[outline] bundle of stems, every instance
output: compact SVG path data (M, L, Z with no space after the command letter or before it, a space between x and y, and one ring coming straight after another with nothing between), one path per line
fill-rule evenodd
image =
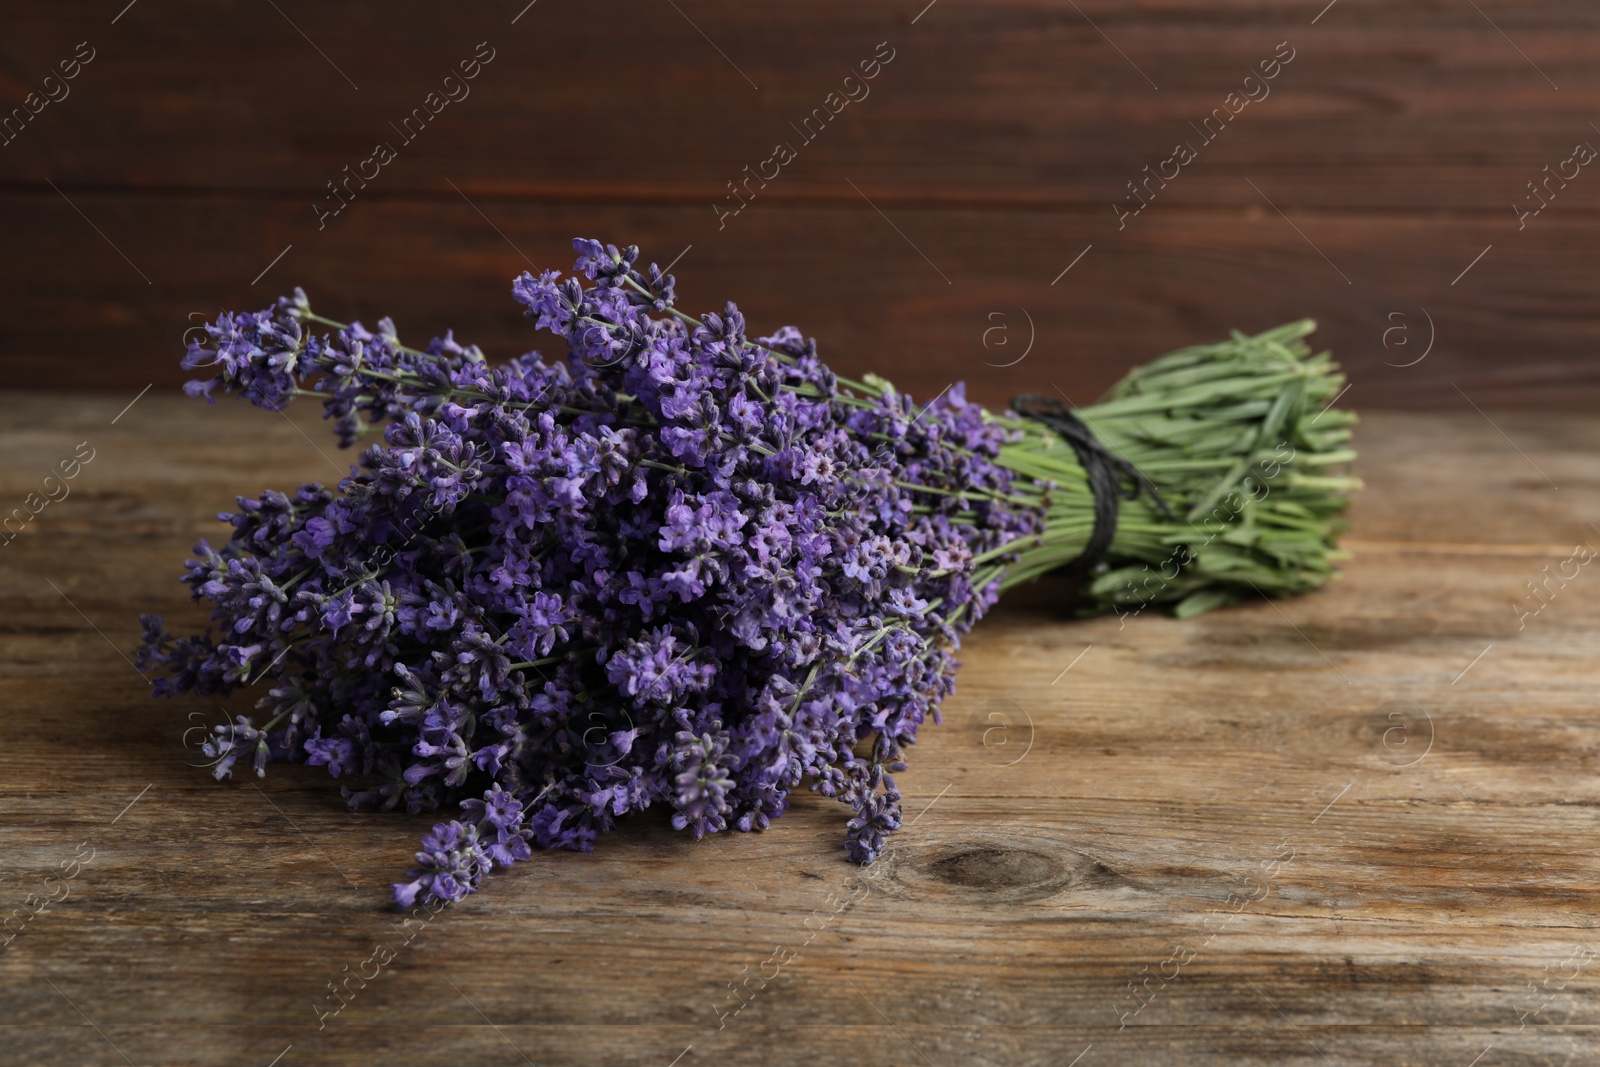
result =
M1136 468L1155 487L1170 516L1147 493L1122 503L1113 544L1085 587L1097 610L1138 611L1151 604L1170 603L1179 617L1189 617L1251 595L1283 596L1310 591L1336 575L1333 562L1349 556L1337 548L1337 536L1348 526L1338 518L1361 483L1347 471L1356 454L1348 445L1356 415L1330 407L1344 391L1345 378L1327 352L1313 354L1305 340L1316 324L1303 319L1251 337L1235 331L1228 340L1178 350L1132 371L1099 402L1074 411L1106 447ZM1044 533L987 554L973 585L997 578L1002 590L1065 566L1080 556L1093 524L1092 500L1082 466L1068 442L1035 420L996 417L1025 436L1002 450L998 463L1024 476L1013 481L1013 494L1036 499L1047 515Z

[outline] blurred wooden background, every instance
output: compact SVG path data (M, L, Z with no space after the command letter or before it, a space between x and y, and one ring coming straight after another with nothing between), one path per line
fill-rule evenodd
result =
M1600 394L1596 361L1600 176L1570 161L1578 144L1600 145L1600 7L1572 0L1150 2L979 0L757 4L718 0L497 0L459 5L282 1L45 3L11 3L0 43L0 109L60 96L7 127L0 150L0 361L5 385L170 390L184 329L224 308L256 308L297 283L332 317L396 317L404 335L422 340L448 326L501 357L539 345L508 292L521 269L570 266L571 235L635 244L674 269L689 308L736 300L759 329L799 324L843 373L871 368L926 396L961 378L985 402L1053 385L1084 403L1130 366L1176 346L1311 315L1352 375L1351 407L1592 409ZM313 207L382 140L398 154L321 230ZM409 144L395 128L466 58L494 56ZM1112 206L1184 141L1199 153L1122 229ZM894 56L809 144L795 130L863 60ZM1194 129L1268 59L1294 55L1209 145ZM738 216L719 221L715 207L783 141L798 152ZM44 81L66 61L93 51L71 81Z

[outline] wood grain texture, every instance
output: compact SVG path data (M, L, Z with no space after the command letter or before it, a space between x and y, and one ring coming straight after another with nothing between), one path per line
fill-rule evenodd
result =
M153 702L129 662L141 610L199 623L176 580L182 557L236 493L333 477L341 462L309 408L284 415L148 395L119 417L127 398L0 393L0 501L21 501L81 441L96 449L65 500L48 505L0 555L0 915L22 905L81 843L95 851L59 902L36 916L0 954L0 1061L14 1064L270 1064L440 1064L864 1063L957 1065L1254 1064L1560 1064L1584 1062L1600 1030L1595 829L1600 579L1586 566L1518 628L1525 583L1600 538L1599 421L1515 415L1371 415L1359 429L1361 493L1343 579L1301 600L1236 606L1195 620L1065 618L1054 582L1021 590L972 633L943 726L928 728L901 780L912 820L879 863L859 870L842 861L843 807L808 795L768 832L691 842L659 820L633 821L589 854L540 854L406 935L383 902L428 818L351 814L320 770L275 767L263 781L212 782L183 740L205 701ZM320 1031L314 1006L384 943L396 953Z
M1600 85L1593 65L1600 13L1577 0L1501 3L1270 0L1067 5L1039 0L760 4L618 0L601 16L574 0L503 0L459 10L412 0L383 6L185 2L131 7L114 23L72 5L16 4L0 47L0 112L18 103L84 39L97 51L60 99L0 147L1 361L7 384L122 389L181 382L174 355L191 315L259 305L300 282L331 311L395 315L423 330L452 326L504 352L529 346L506 289L528 265L566 267L574 233L640 244L661 263L677 258L685 295L707 306L733 297L761 321L800 323L842 368L872 368L922 396L964 377L986 401L1051 383L1087 395L1159 352L1225 332L1311 315L1360 383L1362 406L1467 409L1453 383L1487 408L1592 411L1600 396L1594 361L1600 181L1587 172L1548 187L1549 207L1520 223L1513 208L1583 141L1599 145ZM1284 41L1294 60L1121 229L1112 205L1194 131ZM894 51L865 96L807 141L795 129L883 41ZM411 141L396 125L485 40L496 58ZM383 139L400 153L321 229L312 206ZM715 205L784 140L798 156L720 228ZM1005 369L1029 335L1038 343L1026 361ZM1398 376L1435 339L1430 356Z
M394 316L406 336L423 340L452 327L499 359L534 348L564 354L565 344L534 330L510 295L510 280L523 270L570 266L572 233L626 234L665 263L692 246L676 268L683 304L701 312L734 298L758 332L799 324L841 374L880 373L915 396L930 398L960 379L980 401L999 406L1020 392L1060 390L1086 404L1131 368L1171 349L1320 314L1315 343L1331 348L1352 378L1351 404L1359 407L1556 409L1600 403L1599 324L1573 315L1600 283L1600 264L1588 253L1600 240L1600 221L1569 225L1549 236L1573 269L1551 276L1549 245L1498 245L1472 270L1495 281L1469 296L1450 282L1484 247L1452 220L1300 218L1315 248L1271 210L1149 218L1149 225L1105 234L1074 213L901 210L893 225L915 237L915 248L870 208L812 207L747 215L726 245L693 207L563 206L485 198L470 205L378 200L320 239L313 257L280 263L260 285L248 282L275 254L266 245L254 261L205 237L228 228L236 206L190 204L156 197L86 194L77 203L116 233L126 250L193 244L179 283L155 300L143 284L122 285L133 270L85 226L63 248L61 226L77 215L53 193L44 193L9 218L17 259L34 265L14 286L20 302L56 307L50 318L12 325L15 380L59 380L135 392L153 381L170 394L189 374L178 369L184 331L222 311L268 305L272 294L301 283L322 313L344 321ZM1095 246L1057 286L1049 281L1090 243ZM277 203L281 233L297 205ZM160 338L151 350L129 347L131 337ZM84 279L102 270L117 277L98 285Z

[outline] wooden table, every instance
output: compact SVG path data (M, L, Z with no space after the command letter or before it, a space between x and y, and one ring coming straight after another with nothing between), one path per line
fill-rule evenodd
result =
M85 440L94 458L0 555L5 608L0 743L0 915L38 894L67 892L0 951L0 1062L11 1064L767 1064L1433 1064L1454 1067L1591 1062L1597 1026L1595 695L1600 685L1600 576L1576 561L1536 615L1523 585L1600 541L1600 422L1522 415L1370 416L1358 432L1363 478L1344 580L1303 600L1243 605L1182 624L1160 616L1074 621L1051 607L1061 588L1041 585L996 612L972 635L944 727L928 729L902 778L910 821L885 859L860 872L842 860L843 807L807 794L770 832L691 841L657 821L636 821L589 854L538 854L467 901L398 933L386 886L405 870L427 817L351 815L322 770L275 767L266 778L213 783L183 739L204 701L154 702L130 663L140 610L199 622L176 578L188 548L236 493L333 477L337 456L309 408L285 416L150 394L119 416L128 398L13 394L0 398L0 505L14 507ZM346 1007L318 1021L333 982L347 982Z

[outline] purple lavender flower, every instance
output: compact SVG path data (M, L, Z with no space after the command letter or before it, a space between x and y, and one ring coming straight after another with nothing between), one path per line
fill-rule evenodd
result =
M455 812L424 837L411 878L395 887L396 902L461 899L493 868L527 859L531 846L585 850L625 815L663 804L690 835L765 829L803 786L850 804L846 856L869 863L900 822L900 795L891 777L922 724L952 688L958 638L999 596L977 566L1043 529L1042 509L1010 496L1012 474L995 459L1013 435L954 387L924 410L888 386L845 387L792 326L753 340L736 306L693 321L673 308L673 277L636 267L638 251L576 240L578 278L524 274L512 288L530 318L565 341L568 358L548 364L535 352L495 367L448 335L420 351L403 346L387 319L374 331L317 317L301 291L254 315L222 315L184 361L214 374L189 386L196 396L235 391L260 407L278 408L297 395L318 395L343 445L380 435L341 483L241 500L225 547L198 546L184 582L213 606L213 634L175 638L150 617L140 661L166 670L159 691L223 696L270 674L259 725L243 717L217 745L220 774L243 754L305 760L344 782L352 806Z

